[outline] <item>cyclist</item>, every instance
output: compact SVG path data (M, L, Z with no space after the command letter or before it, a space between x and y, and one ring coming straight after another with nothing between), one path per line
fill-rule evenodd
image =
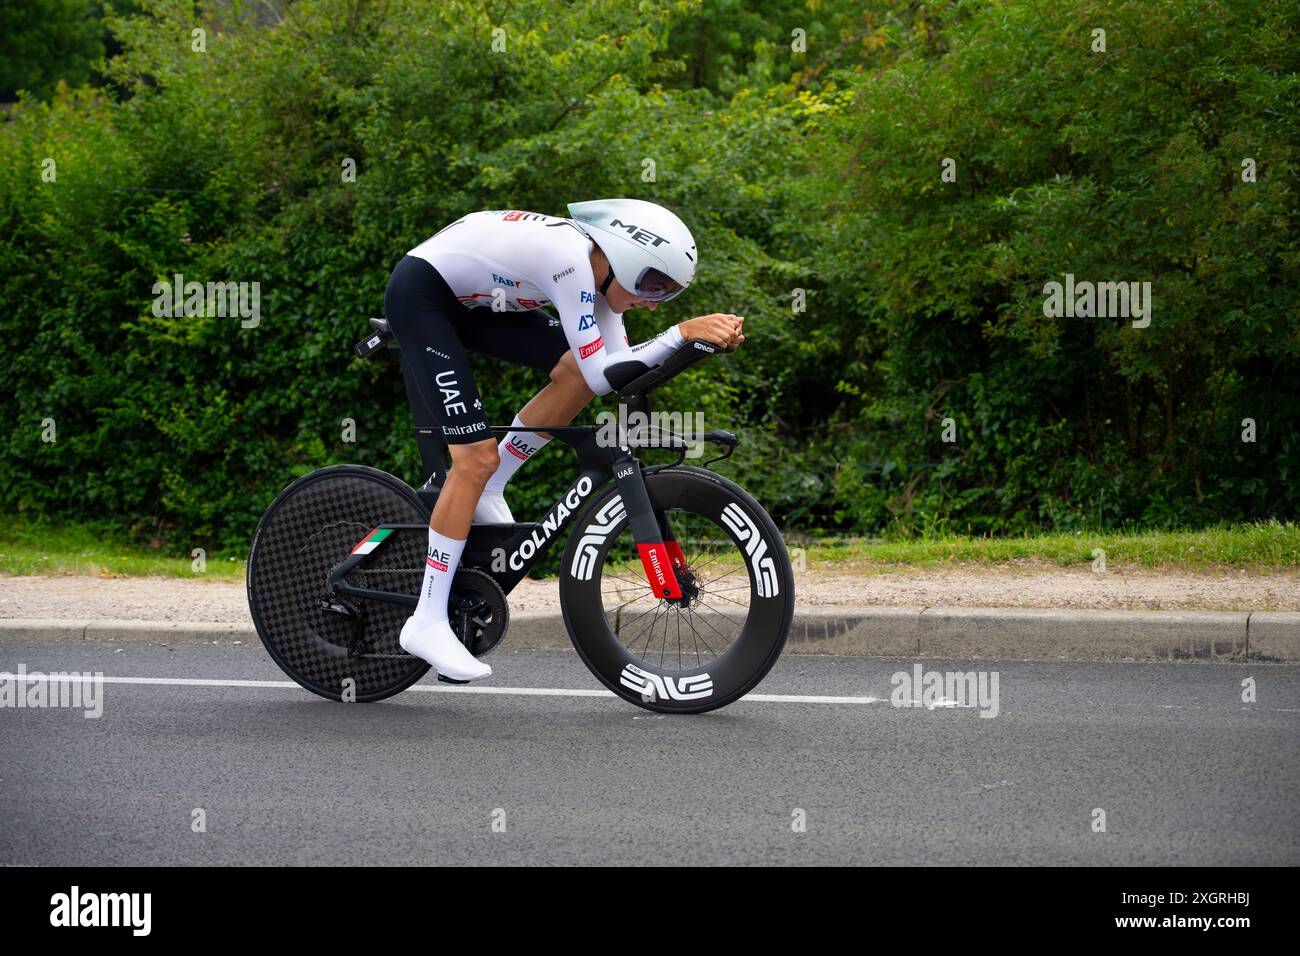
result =
M552 437L528 431L526 422L567 425L592 397L613 391L603 372L609 364L633 360L655 368L686 339L704 339L730 349L744 341L742 316L717 313L689 319L638 345L629 345L621 314L631 307L654 309L686 289L696 270L696 247L688 227L668 209L642 200L611 199L569 204L569 219L515 210L484 211L465 215L410 251L392 271L383 302L390 329L415 370L422 396L433 412L451 450L452 465L431 516L424 578L417 608L401 630L400 646L450 678L463 681L489 676L492 668L478 660L455 638L446 615L449 592L472 523L512 522L502 491L514 472ZM500 444L493 440L469 366L467 349L546 372L551 381L521 409ZM540 310L553 304L558 318Z

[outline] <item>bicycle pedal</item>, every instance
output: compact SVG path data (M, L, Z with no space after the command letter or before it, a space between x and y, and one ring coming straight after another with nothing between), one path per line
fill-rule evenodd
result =
M459 680L450 678L439 673L438 678L440 682L456 685L466 685L471 682L467 680Z

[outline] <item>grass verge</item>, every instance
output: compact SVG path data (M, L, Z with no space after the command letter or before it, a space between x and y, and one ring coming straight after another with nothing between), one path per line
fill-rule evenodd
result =
M791 534L787 541L797 562L802 558L807 569L846 574L943 567L1012 567L1092 565L1101 550L1108 565L1211 573L1228 569L1287 570L1300 566L1300 527L1292 523L1261 522L1196 530L1089 532L987 538L947 535L895 541L860 538L820 538ZM243 579L245 554L225 553L175 556L133 543L101 526L47 524L12 518L0 525L0 575L93 575L103 577L156 576L234 581Z
M246 554L218 553L180 557L141 545L128 543L125 535L115 535L111 529L92 525L61 525L11 518L0 525L0 575L92 575L106 578L155 576L235 581L243 579Z
M1101 559L1108 565L1211 573L1227 569L1284 570L1300 566L1300 525L1273 521L1248 523L1195 530L1136 530L1062 533L985 538L949 534L895 541L853 538L800 541L791 538L787 544L806 547L805 557L808 568L839 573L868 573L881 570L943 566L1052 566L1091 565Z

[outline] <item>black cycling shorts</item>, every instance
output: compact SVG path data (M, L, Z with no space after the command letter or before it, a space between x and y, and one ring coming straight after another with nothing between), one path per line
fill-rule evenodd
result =
M493 438L469 364L466 349L549 373L570 347L557 319L540 310L517 312L496 312L487 307L465 308L433 265L423 259L407 255L395 267L385 290L384 309L388 324L414 374L421 395L442 430L445 441L453 445Z

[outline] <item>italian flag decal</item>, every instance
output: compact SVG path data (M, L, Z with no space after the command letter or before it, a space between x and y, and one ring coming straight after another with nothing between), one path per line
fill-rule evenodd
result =
M352 554L368 554L376 550L381 543L392 533L393 529L388 529L380 528L371 531L367 536L352 549Z

